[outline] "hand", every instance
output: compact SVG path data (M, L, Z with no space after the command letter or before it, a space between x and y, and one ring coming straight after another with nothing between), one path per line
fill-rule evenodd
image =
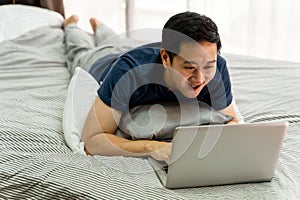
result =
M240 122L236 121L231 121L227 123L225 124L238 124Z
M146 147L148 150L150 156L157 160L164 161L169 165L170 163L170 158L172 143L170 142L165 142L153 141L149 141L149 143L147 143Z

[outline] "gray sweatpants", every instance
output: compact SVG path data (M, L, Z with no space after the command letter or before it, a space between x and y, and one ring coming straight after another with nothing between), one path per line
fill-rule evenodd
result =
M140 45L145 44L145 42L131 39L127 38L121 38L113 31L110 28L103 24L97 27L96 33L93 35L87 32L82 30L73 23L71 23L65 27L66 50L67 52L67 64L69 72L72 74L74 73L76 67L80 67L87 71L88 71L95 62L99 59L109 54L115 54L124 52L130 49Z

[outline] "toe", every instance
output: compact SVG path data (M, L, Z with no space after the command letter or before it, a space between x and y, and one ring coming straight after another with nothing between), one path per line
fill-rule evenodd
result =
M79 19L77 15L73 15L69 17L70 18L65 19L64 24L63 22L64 27L71 23L76 23L77 24Z
M98 19L94 18L90 18L90 23L92 28L95 33L97 28L100 24L100 21Z

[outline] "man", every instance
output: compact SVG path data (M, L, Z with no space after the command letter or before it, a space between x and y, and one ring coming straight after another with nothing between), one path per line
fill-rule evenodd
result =
M131 49L121 45L122 41L117 37L107 41L108 36L115 35L96 19L91 18L90 22L95 34L96 48L93 48L92 40L87 39L79 46L74 44L79 41L74 36L79 30L75 25L79 19L74 15L64 22L69 62L71 72L78 65L90 72L98 81L101 85L98 91L98 95L87 117L82 137L87 153L93 155L120 156L129 156L138 157L151 156L158 160L165 160L168 164L172 143L152 140L131 140L115 135L122 114L130 108L138 105L158 103L164 101L178 101L182 103L194 100L205 102L217 110L235 118L232 122L237 122L237 118L233 108L232 101L231 85L226 62L219 54L221 47L221 43L217 27L209 17L192 12L183 12L171 17L164 26L161 43L149 44Z

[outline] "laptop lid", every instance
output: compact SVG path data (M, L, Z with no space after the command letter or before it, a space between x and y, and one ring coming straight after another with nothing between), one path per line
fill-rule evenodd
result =
M238 124L226 125L201 126L181 127L176 128L172 146L170 166L169 166L167 175L162 182L168 188L178 188L217 185L250 182L270 181L272 179L277 163L279 157L282 144L288 126L288 122L273 122L269 123Z

